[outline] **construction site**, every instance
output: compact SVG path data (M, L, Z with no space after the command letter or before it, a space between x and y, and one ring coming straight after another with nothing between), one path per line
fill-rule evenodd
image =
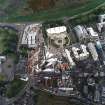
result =
M68 26L64 25L56 25L52 27L46 28L43 28L43 25L36 24L28 25L27 25L23 35L23 39L22 42L27 42L21 44L27 45L28 49L27 70L29 77L29 79L31 79L32 84L40 90L44 91L57 96L69 96L82 99L82 100L88 98L87 102L91 100L91 102L100 102L104 103L104 100L101 100L101 96L105 97L103 96L105 95L101 92L104 91L104 75L105 77L104 68L105 63L104 58L104 50L102 46L103 46L99 36L100 35L98 31L93 28L92 26L88 27L80 25L78 25L73 28L69 34L68 30L67 32ZM71 42L71 35L70 33L73 33L72 35L76 35L74 37L78 39L78 42L72 43ZM66 45L65 42L65 38L67 38L68 39ZM101 87L103 91L100 91L99 87ZM103 23L104 18L99 24ZM96 28L99 28L98 24ZM42 28L43 29L44 29L44 34L43 32ZM53 44L52 42L51 40L53 40Z

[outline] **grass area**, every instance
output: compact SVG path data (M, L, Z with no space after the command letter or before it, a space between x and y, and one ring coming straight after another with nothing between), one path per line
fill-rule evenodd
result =
M5 76L1 74L0 75L0 81L4 81L5 80Z
M3 3L4 5L6 2L6 0L0 0L0 6L1 8Z
M9 17L12 16L16 16L20 15L20 14L22 10L26 4L26 0L17 0L19 1L15 0L0 0L0 16L2 13L2 16L0 18L2 19L3 18L7 18L9 15ZM11 7L12 7L12 8L11 9ZM14 10L15 10L15 11L14 12Z
M19 50L20 50L20 53L22 57L27 57L28 55L28 51L27 47L23 46L21 46Z
M6 92L6 96L9 98L15 97L21 90L22 89L23 89L26 83L26 82L19 79L15 79L9 84L11 85L7 88Z
M88 3L83 5L84 6L79 7L75 9L74 8L72 9L68 7L66 8L53 9L44 11L40 11L34 14L26 16L16 16L8 17L8 19L5 19L4 17L4 21L14 22L29 21L43 21L44 19L44 21L48 20L59 19L65 17L71 17L77 15L81 15L79 14L86 13L88 11L92 10L98 6L105 3L105 0L90 0L92 1Z
M0 53L7 55L13 53L15 53L18 39L17 32L17 31L10 28L7 29L7 27L3 28L0 28Z
M12 58L15 64L17 64L18 60L18 55L16 51L17 51L18 36L18 31L10 27L0 27L0 54L2 54Z

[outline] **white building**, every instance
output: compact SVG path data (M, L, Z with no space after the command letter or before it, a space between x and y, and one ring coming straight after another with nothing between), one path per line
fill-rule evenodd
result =
M47 60L48 64L46 66L54 65L53 66L56 64L57 60L57 58L51 58Z
M105 64L105 53L104 52L101 44L100 41L97 41L96 44L97 49L99 50L102 56L103 62L104 66Z
M72 50L76 60L79 61L87 59L89 56L89 52L87 50L85 45L80 45L80 48L76 47L72 47Z
M99 88L96 84L96 88L94 96L94 100L95 102L99 102L100 100L100 95Z
M104 97L105 99L105 87L103 85L102 90L102 97Z
M103 27L105 26L105 20L104 22L105 18L105 14L101 14L103 15L99 15L98 18L99 19L99 23L97 23L97 27L99 32L101 32Z
M64 26L59 26L61 27L56 27L47 29L47 33L52 34L58 34L64 32L66 32L67 28Z
M97 27L99 32L102 32L102 28L105 27L105 22L101 22L103 23L97 23Z
M6 60L6 56L0 56L0 69L0 73L2 73L2 69L1 65L3 65L1 63L3 63L1 62Z
M99 39L98 38L98 33L94 31L95 30L91 27L89 27L88 29L87 27L87 32L88 32L91 38Z
M6 56L0 56L0 65L1 63L1 62L6 60Z
M75 32L79 40L80 40L84 39L88 37L88 35L87 31L84 26L78 25L74 28L74 30Z
M47 68L45 69L41 72L48 73L60 73L60 71L58 71L52 68Z
M100 15L98 16L100 24L101 23L103 23L105 19L105 14Z
M76 65L75 64L73 60L70 55L70 53L67 48L66 50L65 48L65 52L68 58L69 62L72 67Z
M21 77L20 80L24 81L28 81L29 79L27 75L25 75Z
M51 68L46 68L48 69L43 70L43 72L54 72L55 70Z
M48 59L54 56L55 55L47 51L46 54L46 59Z
M88 43L88 48L90 52L91 53L94 60L95 61L99 60L97 52L94 44L92 43Z
M36 36L38 35L41 25L39 24L30 24L32 25L27 25L25 29L24 30L21 44L26 45L28 45L29 48L33 48L37 46L36 43Z
M67 43L65 39L66 38L68 38L68 35L66 26L59 26L61 27L56 27L50 28L46 30L48 36L50 40L53 40L56 45L61 46L62 46Z

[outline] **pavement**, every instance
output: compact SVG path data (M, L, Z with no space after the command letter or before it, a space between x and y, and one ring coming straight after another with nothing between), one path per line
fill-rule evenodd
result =
M0 97L0 105L8 105L6 101L6 98L5 98L1 96Z
M15 66L13 62L13 59L9 58L7 58L7 59L2 65L3 72L6 77L6 80L10 81L14 79L14 74Z

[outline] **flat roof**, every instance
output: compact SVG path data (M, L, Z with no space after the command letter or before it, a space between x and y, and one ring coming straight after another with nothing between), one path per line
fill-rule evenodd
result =
M90 28L87 28L87 30L90 34L92 36L98 36L98 33L94 31L92 27L88 27Z
M65 26L62 26L58 27L50 28L46 30L48 32L46 33L52 34L56 33L54 34L65 32L67 28Z

